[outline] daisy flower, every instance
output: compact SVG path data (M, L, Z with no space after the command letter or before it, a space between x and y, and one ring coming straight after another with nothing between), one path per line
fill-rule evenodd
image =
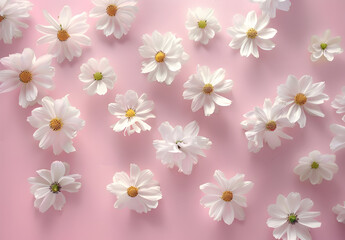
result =
M327 59L329 61L333 61L334 57L334 55L339 54L343 52L343 50L340 46L341 37L339 36L331 38L330 36L331 32L330 29L326 30L321 38L319 36L315 35L314 34L311 38L311 42L309 47L309 51L311 54L311 61L315 62L323 57Z
M36 25L37 30L45 35L37 40L38 44L50 43L49 52L53 54L57 57L58 64L59 63L63 62L66 58L70 61L72 61L73 57L80 57L82 53L81 45L90 46L91 42L90 38L83 34L88 30L89 26L86 22L87 18L87 14L84 12L80 14L73 16L71 10L70 6L64 6L59 15L58 20L54 19L51 15L44 10L43 12L46 19L50 24L50 26Z
M223 220L226 224L231 225L235 219L243 221L245 218L244 207L247 207L246 198L244 195L250 191L254 184L250 181L244 181L244 174L236 174L233 178L227 179L224 175L224 173L219 170L215 170L214 177L218 184L218 185L211 183L206 183L200 186L201 191L207 194L201 198L200 202L205 208L209 208L209 216L215 220L215 221L219 221Z
M51 65L52 55L44 55L37 59L32 49L27 48L21 53L11 54L7 57L0 59L1 64L5 66L8 69L0 71L0 93L9 92L17 88L20 88L19 105L24 108L33 105L37 102L40 102L43 94L44 89L54 89L54 83L52 79L55 74L55 69Z
M138 0L91 0L95 6L90 12L90 17L99 18L98 22L97 22L96 26L98 30L103 30L105 36L115 35L113 36L119 40L122 36L127 34L135 17L135 13L136 13L138 9L136 6Z
M337 204L337 205L332 208L332 210L336 215L337 213L337 221L341 223L344 223L345 225L345 203L344 201L344 205Z
M330 149L334 152L335 152L343 148L345 148L345 127L341 125L335 124L331 124L330 127L331 132L335 135L332 140L330 144Z
M120 120L111 126L115 132L119 132L124 131L124 133L130 135L135 132L140 133L142 129L142 131L147 131L151 130L151 126L146 123L145 120L156 117L151 113L154 107L154 102L150 100L147 100L147 94L142 94L139 98L136 92L132 90L128 90L124 95L117 94L115 99L115 103L111 103L107 106L110 113L120 119Z
M238 14L233 17L234 26L228 29L228 33L232 36L232 40L229 45L232 49L240 49L241 56L248 56L252 55L257 58L259 57L258 47L264 50L271 50L276 46L270 39L276 36L277 30L272 28L266 28L269 23L270 19L268 15L264 15L257 19L257 15L254 11L250 11L247 15L245 19L244 16Z
M163 140L154 140L153 144L156 149L156 158L161 160L162 164L172 169L176 165L179 169L178 171L183 173L187 175L191 174L192 170L194 164L197 164L198 160L198 155L206 157L202 150L207 149L211 146L212 142L206 137L198 136L199 131L199 127L196 121L193 121L183 128L179 124L174 128L167 122L162 123L158 129L160 133Z
M279 86L277 90L278 94L277 100L285 104L288 110L287 117L291 123L299 123L300 128L304 128L306 124L306 118L305 111L311 115L316 116L323 117L325 116L320 109L319 105L323 103L329 99L328 95L323 92L325 86L324 82L313 83L311 76L303 75L299 81L294 75L289 75L286 83Z
M107 93L107 89L113 89L116 80L116 76L114 71L112 67L111 67L107 58L103 58L98 62L95 58L90 58L87 63L85 63L80 67L81 73L79 76L80 81L81 81L85 84L83 89L86 90L89 95L100 94L98 95L103 95Z
M71 106L68 100L67 94L65 97L55 100L49 97L44 97L42 100L42 106L34 109L31 116L26 119L34 128L37 128L33 135L34 139L39 141L39 148L46 149L52 145L54 154L57 155L64 151L68 153L75 151L72 140L77 134L77 131L82 129L85 124L85 121L79 118L80 112L76 107Z
M254 111L248 113L243 116L248 117L248 119L241 123L247 130L245 134L248 140L248 148L250 152L258 152L263 146L263 142L267 143L271 149L274 149L282 144L280 138L288 139L290 140L293 138L283 132L283 129L287 127L291 128L293 125L288 120L282 113L283 106L275 102L273 105L270 99L265 99L264 103L263 108L255 107Z
M197 73L190 76L188 80L184 85L185 90L183 94L184 99L193 100L192 103L191 108L194 113L203 107L205 116L209 116L214 113L216 104L220 106L229 106L232 101L218 94L230 91L233 85L233 81L229 79L225 80L225 70L222 68L217 69L215 72L211 73L209 68L206 66L197 66Z
M309 211L313 205L313 201L308 198L302 199L299 193L292 192L286 197L280 194L277 198L276 204L273 204L268 207L268 212L271 217L267 221L268 227L274 228L273 234L274 238L278 239L295 240L301 239L302 240L310 240L312 239L308 228L319 228L321 225L321 223L313 219L321 214L319 212L315 212Z
M300 180L303 181L309 179L312 185L321 183L323 179L328 180L328 181L332 180L334 174L338 171L338 167L336 163L335 164L336 156L334 155L325 155L327 154L321 155L320 151L314 151L310 152L308 157L304 157L300 158L299 163L294 170L295 173L300 176Z
M158 200L162 199L162 194L160 188L159 183L153 179L153 174L150 169L145 169L141 171L139 167L135 164L130 164L130 175L124 172L116 172L113 178L113 183L107 185L106 189L117 196L117 200L114 205L114 208L118 208L120 209L126 207L139 213L146 213L152 209L157 208L158 204Z
M37 177L32 177L28 178L29 183L32 184L31 188L31 192L35 198L34 207L38 208L41 213L46 212L52 205L55 210L62 210L62 208L66 202L65 197L62 191L71 192L78 192L81 187L81 183L76 181L76 180L81 178L81 175L77 174L69 174L69 166L67 163L59 161L54 161L51 165L51 170L43 169L36 171L39 176Z
M339 114L345 113L345 86L343 86L342 89L342 95L337 95L334 100L331 104L332 107L338 110L335 112ZM345 114L342 118L343 121L345 121Z
M276 16L276 10L289 11L291 4L290 0L251 0L251 1L256 3L260 3L260 7L263 13L264 14L268 14L271 18L275 18Z
M152 35L145 34L142 36L144 45L139 48L139 52L141 56L146 59L142 63L142 73L148 73L148 79L151 81L165 82L168 86L172 83L175 77L181 69L184 62L188 60L189 56L186 52L185 54L183 47L181 43L182 39L176 37L173 33L169 32L163 35L155 30Z
M204 9L200 8L196 8L193 12L190 8L188 11L187 18L185 25L188 31L189 39L197 42L201 42L203 44L208 44L209 40L214 38L216 33L220 31L221 27L218 21L214 16L214 9L210 8L206 8Z
M30 2L25 0L1 0L0 3L0 40L3 40L5 44L11 44L13 39L14 38L18 38L22 37L22 32L20 28L25 28L23 29L29 28L27 24L21 21L30 17L29 13L34 5Z

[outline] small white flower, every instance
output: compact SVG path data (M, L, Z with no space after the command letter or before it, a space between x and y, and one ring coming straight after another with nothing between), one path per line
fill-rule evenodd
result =
M337 95L334 100L331 104L332 107L336 109L337 109L336 113L341 114L345 113L345 86L343 86L342 89L342 95ZM343 121L345 121L345 114L342 118Z
M330 149L334 152L335 152L343 148L345 148L345 126L340 125L336 124L331 124L330 127L331 132L335 135L332 140L330 144Z
M204 149L208 149L212 143L207 137L198 136L199 131L199 127L196 121L193 121L183 128L179 124L174 128L167 122L162 123L158 129L160 133L163 140L154 140L153 144L156 149L156 158L161 160L162 164L172 169L175 165L179 168L178 171L183 173L187 175L191 174L192 170L194 164L197 164L198 160L198 155L206 157L202 150Z
M224 175L224 173L219 170L215 170L214 177L218 184L218 185L211 183L206 183L200 186L200 189L206 194L200 201L201 205L205 207L209 208L209 216L215 220L215 221L219 221L223 220L226 224L231 225L235 219L243 221L245 218L244 207L247 207L246 198L244 195L250 191L254 184L250 181L244 181L244 174L236 174L233 178L227 179Z
M120 39L122 36L127 34L135 17L135 13L136 13L138 9L136 6L138 0L91 0L95 6L90 12L90 17L100 18L99 19L96 25L98 30L103 30L105 36L109 36L113 34L115 38Z
M254 111L247 113L243 116L249 118L241 123L242 127L247 130L245 134L248 140L248 148L250 152L258 152L263 147L263 143L266 142L272 150L281 145L281 141L280 138L288 139L290 140L293 138L283 132L283 129L287 127L291 128L293 126L282 112L283 106L276 102L273 105L270 99L265 99L264 103L263 108L255 107Z
M39 148L46 149L52 145L54 154L57 155L64 151L68 153L75 151L72 140L76 136L78 131L85 125L85 121L79 118L80 112L76 107L71 106L68 100L67 94L65 97L55 100L49 97L44 97L42 100L42 106L34 109L31 116L26 119L34 128L37 128L33 135L34 139L39 141Z
M156 117L151 113L154 107L154 102L150 100L147 100L147 94L142 94L139 99L137 94L134 90L129 90L123 95L117 94L115 99L115 103L111 103L107 106L110 113L120 119L120 120L111 126L115 132L119 132L124 131L124 133L130 135L135 132L140 133L142 129L142 131L147 131L151 130L151 126L146 123L145 120Z
M30 2L25 0L1 0L0 3L0 40L3 40L5 44L11 44L13 39L14 38L18 38L22 37L22 32L20 28L24 28L24 29L28 28L28 24L21 22L21 21L30 17L29 13L34 5Z
M118 208L120 209L126 207L139 213L146 213L152 209L157 208L158 204L158 200L162 199L162 194L160 188L159 183L153 179L153 173L149 169L145 169L141 171L139 167L135 164L130 164L130 175L124 172L116 172L113 178L113 183L107 185L106 189L117 196L117 200L114 205L114 208Z
M142 38L144 45L139 47L139 52L141 56L146 59L142 63L142 73L148 73L148 79L151 81L165 82L168 86L172 83L175 77L180 71L184 62L188 60L189 56L186 52L185 54L183 47L181 43L182 39L176 37L173 33L169 32L163 35L155 30L152 35L144 34Z
M341 223L344 223L345 225L345 203L344 201L344 205L337 204L337 205L332 208L332 210L336 215L337 213L337 221Z
M271 18L275 18L276 16L276 10L289 11L291 4L290 0L250 0L253 2L260 3L260 7L263 13L264 14L268 14Z
M183 95L184 99L193 100L192 103L191 108L194 113L203 107L205 116L209 116L214 113L215 109L215 104L222 106L229 106L232 101L218 94L230 91L233 85L233 81L229 79L225 80L225 70L222 68L217 69L215 72L211 73L209 68L206 66L197 66L197 73L190 76L188 80L184 85L185 91L184 89Z
M264 15L257 19L257 15L254 11L250 11L247 15L245 19L244 16L238 14L233 17L233 22L234 26L228 29L228 33L232 36L232 40L229 45L232 49L240 49L240 54L247 57L251 54L258 59L259 56L258 47L264 50L271 50L276 46L270 39L276 36L277 30L272 28L266 28L269 23L270 19L268 15Z
M51 65L52 55L44 55L37 59L32 49L27 48L21 53L11 54L7 57L0 59L0 62L8 69L0 71L0 93L9 92L20 87L19 104L21 107L25 108L41 101L44 89L54 89L54 83L52 79L55 74L55 69Z
M85 84L83 89L86 90L89 95L100 94L98 95L103 95L107 93L107 89L113 89L116 80L116 76L114 71L112 67L111 67L107 58L103 58L98 62L95 58L90 58L87 63L85 63L80 67L81 73L79 76L80 81L81 81Z
M311 61L315 62L323 57L324 57L329 61L333 61L334 57L334 55L339 54L343 52L343 50L340 46L341 37L339 36L332 38L330 36L331 32L328 28L328 30L326 30L321 38L317 35L313 35L311 38L311 42L309 47L309 51L311 54Z
M209 40L214 38L216 33L220 31L221 30L221 26L219 25L218 21L214 16L214 9L210 8L206 8L204 9L200 8L196 8L193 12L190 8L188 11L187 18L187 20L185 24L188 31L189 39L197 42L201 42L203 44L208 44Z
M310 240L312 239L308 228L319 228L322 224L314 219L314 218L320 215L320 212L315 212L309 211L313 205L313 201L308 198L302 199L299 193L292 192L286 197L280 194L277 198L276 204L273 204L268 207L268 212L271 217L267 221L268 227L274 228L273 235L276 239L297 240L299 239L304 240Z
M327 94L323 93L325 86L324 82L313 83L311 76L303 75L299 81L294 75L289 75L286 83L279 86L277 90L278 94L277 100L285 104L288 110L287 117L291 123L299 123L300 128L304 128L306 124L306 118L305 111L313 116L325 117L321 110L319 106L321 104L328 100L329 98Z
M62 208L66 202L65 197L62 191L71 192L78 192L81 187L81 183L75 181L81 178L81 175L77 174L69 174L69 166L66 162L54 161L51 165L51 170L43 169L36 171L39 176L37 177L32 177L28 178L29 183L32 184L31 188L31 192L35 198L34 207L38 208L41 213L46 212L52 205L55 210L62 210Z
M84 33L88 30L89 26L86 22L87 18L87 14L84 12L80 14L73 16L71 10L70 6L64 6L59 15L58 21L56 20L48 13L44 10L43 12L46 19L51 25L50 26L36 25L37 30L45 35L37 40L38 44L50 43L49 52L55 55L57 58L58 63L64 62L65 58L72 62L73 57L80 57L82 54L82 45L89 46L91 45L91 40Z
M314 151L310 152L308 157L304 157L300 158L299 163L294 170L295 173L300 176L300 180L303 181L309 179L312 185L321 183L323 179L328 180L328 181L332 180L334 174L338 171L338 167L336 163L335 164L336 156L334 155L325 155L327 154L321 155L320 151Z

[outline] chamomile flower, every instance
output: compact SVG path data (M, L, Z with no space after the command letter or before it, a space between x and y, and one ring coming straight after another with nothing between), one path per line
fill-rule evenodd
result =
M345 86L343 86L342 89L342 95L337 95L331 104L332 107L336 109L336 113L341 114L345 113ZM345 123L345 114L342 118L342 119Z
M183 94L184 99L193 100L192 103L191 108L194 113L203 107L205 116L209 116L214 113L216 105L223 106L229 106L232 101L218 94L226 92L231 90L233 85L233 81L229 79L225 80L225 70L222 68L217 69L215 72L211 73L209 68L206 66L197 66L197 73L190 76L188 80L184 85L185 90Z
M337 221L340 223L344 223L345 225L345 203L344 201L344 205L337 204L337 205L332 208L332 210L337 216Z
M21 107L25 108L41 101L45 89L54 89L54 83L52 79L55 74L55 69L51 65L52 55L44 55L36 59L33 49L27 48L21 53L11 54L7 57L0 59L1 64L3 65L8 69L0 71L0 93L9 92L20 87L19 104Z
M330 127L331 132L335 135L332 140L330 144L330 149L334 152L335 152L343 148L345 148L345 126L340 125L336 124L331 124Z
M146 60L142 62L142 73L148 73L148 79L151 81L165 82L168 86L172 83L175 77L180 71L184 62L188 60L189 56L186 52L185 54L183 47L181 43L182 39L176 37L173 33L169 32L163 35L155 30L152 35L144 34L142 38L144 44L139 48L139 52L141 56Z
M201 8L197 8L194 10L189 9L188 11L187 20L185 24L188 31L189 39L197 42L201 42L203 44L208 44L209 40L215 37L215 34L221 30L221 26L219 25L218 21L214 16L214 9L208 8L203 9Z
M268 14L271 18L275 18L276 16L276 10L289 11L291 4L290 0L250 0L253 2L260 3L260 7L263 13L264 14Z
M147 131L151 130L151 126L146 123L145 120L156 117L151 113L154 107L154 102L150 100L147 100L147 94L142 94L139 98L137 93L133 90L129 90L123 95L117 94L115 99L115 103L111 103L107 106L110 113L120 119L120 120L111 126L115 132L120 132L124 131L124 133L130 135L135 132L139 133L142 131Z
M49 26L35 25L37 30L45 35L37 40L38 44L50 43L49 52L57 57L58 64L62 62L67 58L70 62L75 57L80 57L82 54L82 45L89 46L91 45L91 40L84 33L88 30L89 26L86 22L87 18L87 14L84 12L78 15L72 16L72 12L70 6L64 6L59 15L58 20L54 19L48 12L44 10L43 12L46 19L50 24Z

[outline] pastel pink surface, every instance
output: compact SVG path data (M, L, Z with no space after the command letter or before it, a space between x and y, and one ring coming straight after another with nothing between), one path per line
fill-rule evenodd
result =
M276 48L271 51L260 51L260 59L241 57L238 50L231 49L228 45L231 39L226 30L232 23L232 16L238 13L244 15L254 9L259 13L258 5L245 1L230 0L168 1L143 0L138 3L139 11L128 35L119 40L111 36L106 38L101 31L96 30L96 19L89 18L90 29L86 34L92 38L92 46L84 48L82 57L59 64L54 60L56 90L47 93L54 98L60 98L68 94L71 104L79 109L86 125L74 140L77 152L53 156L52 149L42 150L32 136L34 130L26 120L34 107L23 109L18 105L19 90L0 95L0 176L1 187L0 208L0 239L8 240L27 239L43 240L70 239L273 239L272 230L266 226L268 204L274 204L279 193L286 195L292 191L301 193L302 198L311 198L314 202L313 210L322 212L317 219L322 222L321 228L310 231L314 240L339 240L344 239L345 225L338 223L331 208L345 200L344 184L345 180L345 148L336 153L339 171L331 182L325 181L320 185L313 186L308 182L301 183L293 171L300 157L305 156L313 149L330 154L329 144L332 138L329 128L330 123L344 124L331 106L331 102L345 84L343 73L345 54L337 55L333 62L312 63L307 49L312 35L320 35L328 28L332 30L332 35L345 37L344 14L345 2L337 0L321 1L309 0L293 1L289 12L278 11L276 18L269 25L279 31L275 38ZM295 140L283 140L282 147L272 150L267 146L257 154L248 153L247 141L240 126L243 114L262 104L265 98L275 99L277 86L285 82L289 73L300 77L306 74L311 75L315 82L326 81L326 92L331 99L321 106L326 118L307 116L307 126L303 129L296 127L287 131ZM178 173L176 168L168 170L156 159L152 141L161 137L157 129L163 121L168 121L173 125L185 125L194 119L200 124L200 135L208 137L213 143L211 149L206 151L207 158L201 158L190 176ZM229 179L237 173L246 173L246 180L254 181L254 187L247 196L246 221L236 221L230 227L222 222L215 222L208 215L208 209L203 208L199 202L203 194L199 189L200 184L214 181L212 177L215 169L221 169ZM146 33L151 34L155 29L163 33L170 31L183 39L183 45L190 58L171 86L149 82L146 75L140 74L142 58L138 52L142 35ZM113 173L120 171L129 172L129 163L136 163L143 169L151 169L160 183L163 196L158 208L146 214L138 214L127 209L113 209L116 196L106 191L106 185L112 182ZM79 193L66 195L67 202L62 211L50 210L42 215L33 206L34 198L30 192L27 178L35 175L36 170L49 167L53 160L67 161L71 166L71 171L82 175L82 187ZM225 68L227 77L234 81L233 92L227 95L233 102L230 107L223 107L210 117L204 117L202 110L194 113L190 109L191 101L182 100L183 84L195 71L198 64L209 66L213 71L221 67ZM108 103L114 102L115 95L125 93L128 89L147 94L155 103L154 113L158 118L147 121L152 127L152 131L128 136L113 132L110 127L116 120L107 110ZM47 53L48 45L36 46L36 40L42 35L35 30L35 24L49 25L41 13L44 8L56 18L64 5L70 5L74 15L93 8L91 1L59 1L31 0L34 5L28 24L29 28L23 31L23 38L14 40L12 45L0 44L0 57L19 52L28 47L34 49L37 56ZM99 59L105 56L109 59L118 77L115 88L104 96L88 96L78 78L80 66L92 57ZM189 40L185 24L187 9L198 7L212 7L223 29L208 45L204 46Z

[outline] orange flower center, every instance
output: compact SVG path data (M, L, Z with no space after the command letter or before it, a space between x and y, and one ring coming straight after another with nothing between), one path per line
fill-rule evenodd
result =
M125 116L128 118L134 117L136 114L136 112L132 109L128 109L126 112Z
M203 88L203 92L206 94L211 94L212 93L214 89L212 84L208 83L206 84L205 84Z
M223 191L222 198L221 196L222 200L223 200L227 202L230 202L233 198L233 193L230 191L225 191L224 193Z
M155 60L158 62L163 62L165 58L165 53L161 51L159 51L155 56Z
M5 17L0 15L0 24L5 18Z
M112 4L110 5L106 8L106 11L109 16L115 16L118 9L115 5Z
M302 93L298 93L295 97L294 99L296 104L300 105L304 105L307 101L307 97Z
M276 122L271 120L272 121L267 122L266 125L266 129L272 131L274 131L275 130L277 126Z
M58 31L57 36L60 41L66 41L70 36L66 30L62 29Z
M136 197L138 194L138 188L134 187L135 186L130 186L127 190L127 194L131 197Z
M62 119L56 118L55 118L51 120L49 125L50 127L53 131L57 131L61 129L63 125L62 121L60 120Z
M19 75L20 81L24 83L30 83L28 82L32 81L32 76L31 72L30 72L26 70L24 71L22 71Z
M247 32L247 37L252 39L256 38L257 34L257 32L254 28L250 28Z

